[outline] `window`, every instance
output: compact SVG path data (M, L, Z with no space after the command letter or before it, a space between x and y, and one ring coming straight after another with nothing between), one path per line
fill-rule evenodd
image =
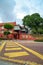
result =
M20 30L20 27L18 26L14 26L14 30Z

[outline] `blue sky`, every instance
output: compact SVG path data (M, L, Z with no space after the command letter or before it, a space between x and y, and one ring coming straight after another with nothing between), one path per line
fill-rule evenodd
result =
M30 15L34 13L39 13L43 18L43 0L0 0L0 23L3 22L8 22L12 21L10 22L16 21L16 23L21 25L22 23L22 18L27 15L29 14Z

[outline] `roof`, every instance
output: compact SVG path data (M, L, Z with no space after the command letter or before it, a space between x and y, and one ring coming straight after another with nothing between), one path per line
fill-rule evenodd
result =
M9 24L16 25L16 22L6 22ZM7 23L0 23L0 27L4 25L5 24Z

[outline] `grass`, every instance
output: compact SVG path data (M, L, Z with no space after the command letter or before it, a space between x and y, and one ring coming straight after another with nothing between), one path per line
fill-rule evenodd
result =
M43 42L43 34L33 34L32 36L36 38L35 42L36 41L39 42Z
M38 42L43 42L43 40L34 40Z

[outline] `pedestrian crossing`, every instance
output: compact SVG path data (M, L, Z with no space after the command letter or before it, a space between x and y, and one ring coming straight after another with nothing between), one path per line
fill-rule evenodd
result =
M10 42L7 42L5 48L4 56L10 58L18 57L22 56L26 56L29 55L26 51L22 51L23 48L22 48L18 45L16 43L12 42L8 43ZM8 51L9 51L9 52L8 53ZM16 52L15 53L15 51L16 51Z
M20 46L17 45L6 45L7 48L11 48L16 47L16 48Z
M14 52L8 53L4 53L4 55L11 58L16 57L25 56L26 55L30 55L26 52L24 51L22 52Z
M14 50L21 50L23 48L6 48L5 50L7 51Z
M1 52L6 43L5 41L1 46L0 44L0 52Z
M17 47L15 48L20 47L18 45L13 42L14 43L10 42L11 43L7 42L6 47L9 48Z
M7 61L18 62L19 63L29 62L28 64L30 65L31 64L31 65L39 65L39 64L35 64L35 63L33 63L31 64L31 62L29 62L30 58L32 59L30 56L30 53L29 52L31 52L34 55L38 57L43 60L43 56L36 52L31 49L25 47L26 47L18 43L14 42L14 41L8 41L3 43L3 45L2 45L1 50L3 51L1 53L2 53L2 55L0 54L0 59L7 60ZM34 56L33 56L33 59L34 59ZM26 50L28 50L26 51ZM40 56L40 57L39 56Z

